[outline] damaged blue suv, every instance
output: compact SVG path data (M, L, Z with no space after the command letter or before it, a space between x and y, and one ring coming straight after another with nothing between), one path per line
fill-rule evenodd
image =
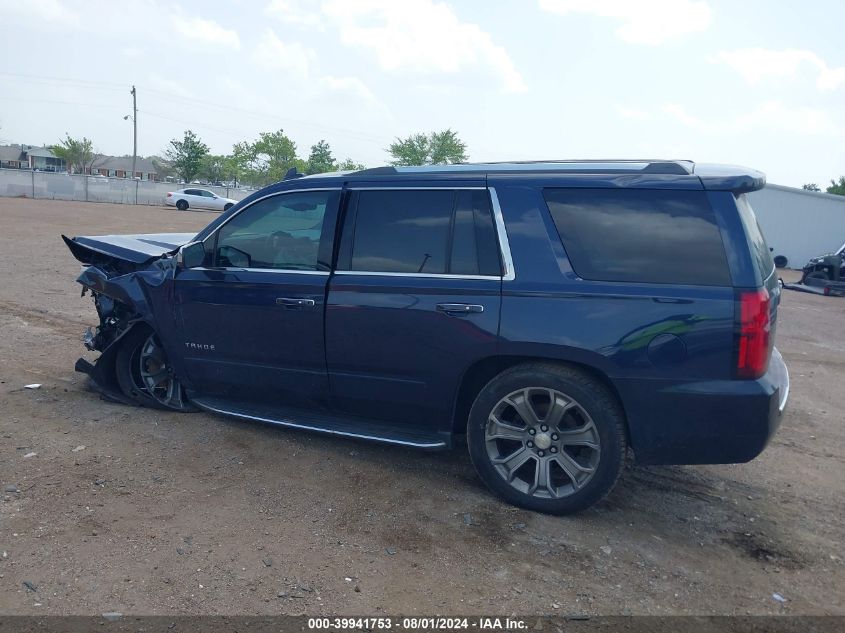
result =
M373 169L288 179L248 196L196 235L178 234L63 238L75 257L86 265L78 280L93 296L101 324L86 334L87 347L102 352L94 365L82 359L77 364L108 396L133 404L182 411L200 409L248 420L427 449L446 449L465 436L473 464L486 485L507 501L537 511L561 514L582 510L605 497L618 478L628 448L641 464L743 463L758 455L776 430L790 390L787 369L773 345L780 292L771 256L745 194L765 186L764 175L752 170L679 161L564 161Z

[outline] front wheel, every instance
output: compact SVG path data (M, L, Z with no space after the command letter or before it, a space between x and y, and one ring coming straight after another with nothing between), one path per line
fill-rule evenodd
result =
M188 411L194 410L185 397L184 389L177 377L173 374L163 347L157 335L148 329L136 326L134 330L127 334L121 342L116 355L116 377L121 389L126 396L138 405L167 410Z
M487 384L478 395L470 412L467 437L471 459L481 478L491 490L510 503L532 510L554 514L568 514L580 511L598 502L608 494L619 477L624 461L626 442L624 414L617 400L606 386L582 371L567 366L541 363L516 366L502 373Z
M231 203L227 203L224 207L223 211L227 211L230 209L235 205Z

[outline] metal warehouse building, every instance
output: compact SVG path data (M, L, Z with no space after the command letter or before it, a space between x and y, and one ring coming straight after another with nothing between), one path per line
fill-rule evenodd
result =
M773 255L784 255L788 261L788 267L800 269L810 258L835 251L845 243L845 196L814 192L768 183L764 189L750 194L750 200L769 246L773 248Z

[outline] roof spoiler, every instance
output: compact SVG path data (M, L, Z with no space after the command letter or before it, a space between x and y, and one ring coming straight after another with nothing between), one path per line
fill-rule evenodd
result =
M696 163L694 167L694 174L699 177L705 190L724 191L730 191L736 194L746 193L763 189L766 184L766 177L763 172L739 166L702 163Z

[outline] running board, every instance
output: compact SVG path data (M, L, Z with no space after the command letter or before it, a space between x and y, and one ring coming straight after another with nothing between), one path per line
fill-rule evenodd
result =
M452 443L443 439L442 435L434 433L428 434L407 432L385 422L379 422L357 417L345 417L326 412L294 409L286 409L234 402L215 398L193 398L189 400L195 405L207 411L237 418L327 434L429 450L440 450L450 448Z

